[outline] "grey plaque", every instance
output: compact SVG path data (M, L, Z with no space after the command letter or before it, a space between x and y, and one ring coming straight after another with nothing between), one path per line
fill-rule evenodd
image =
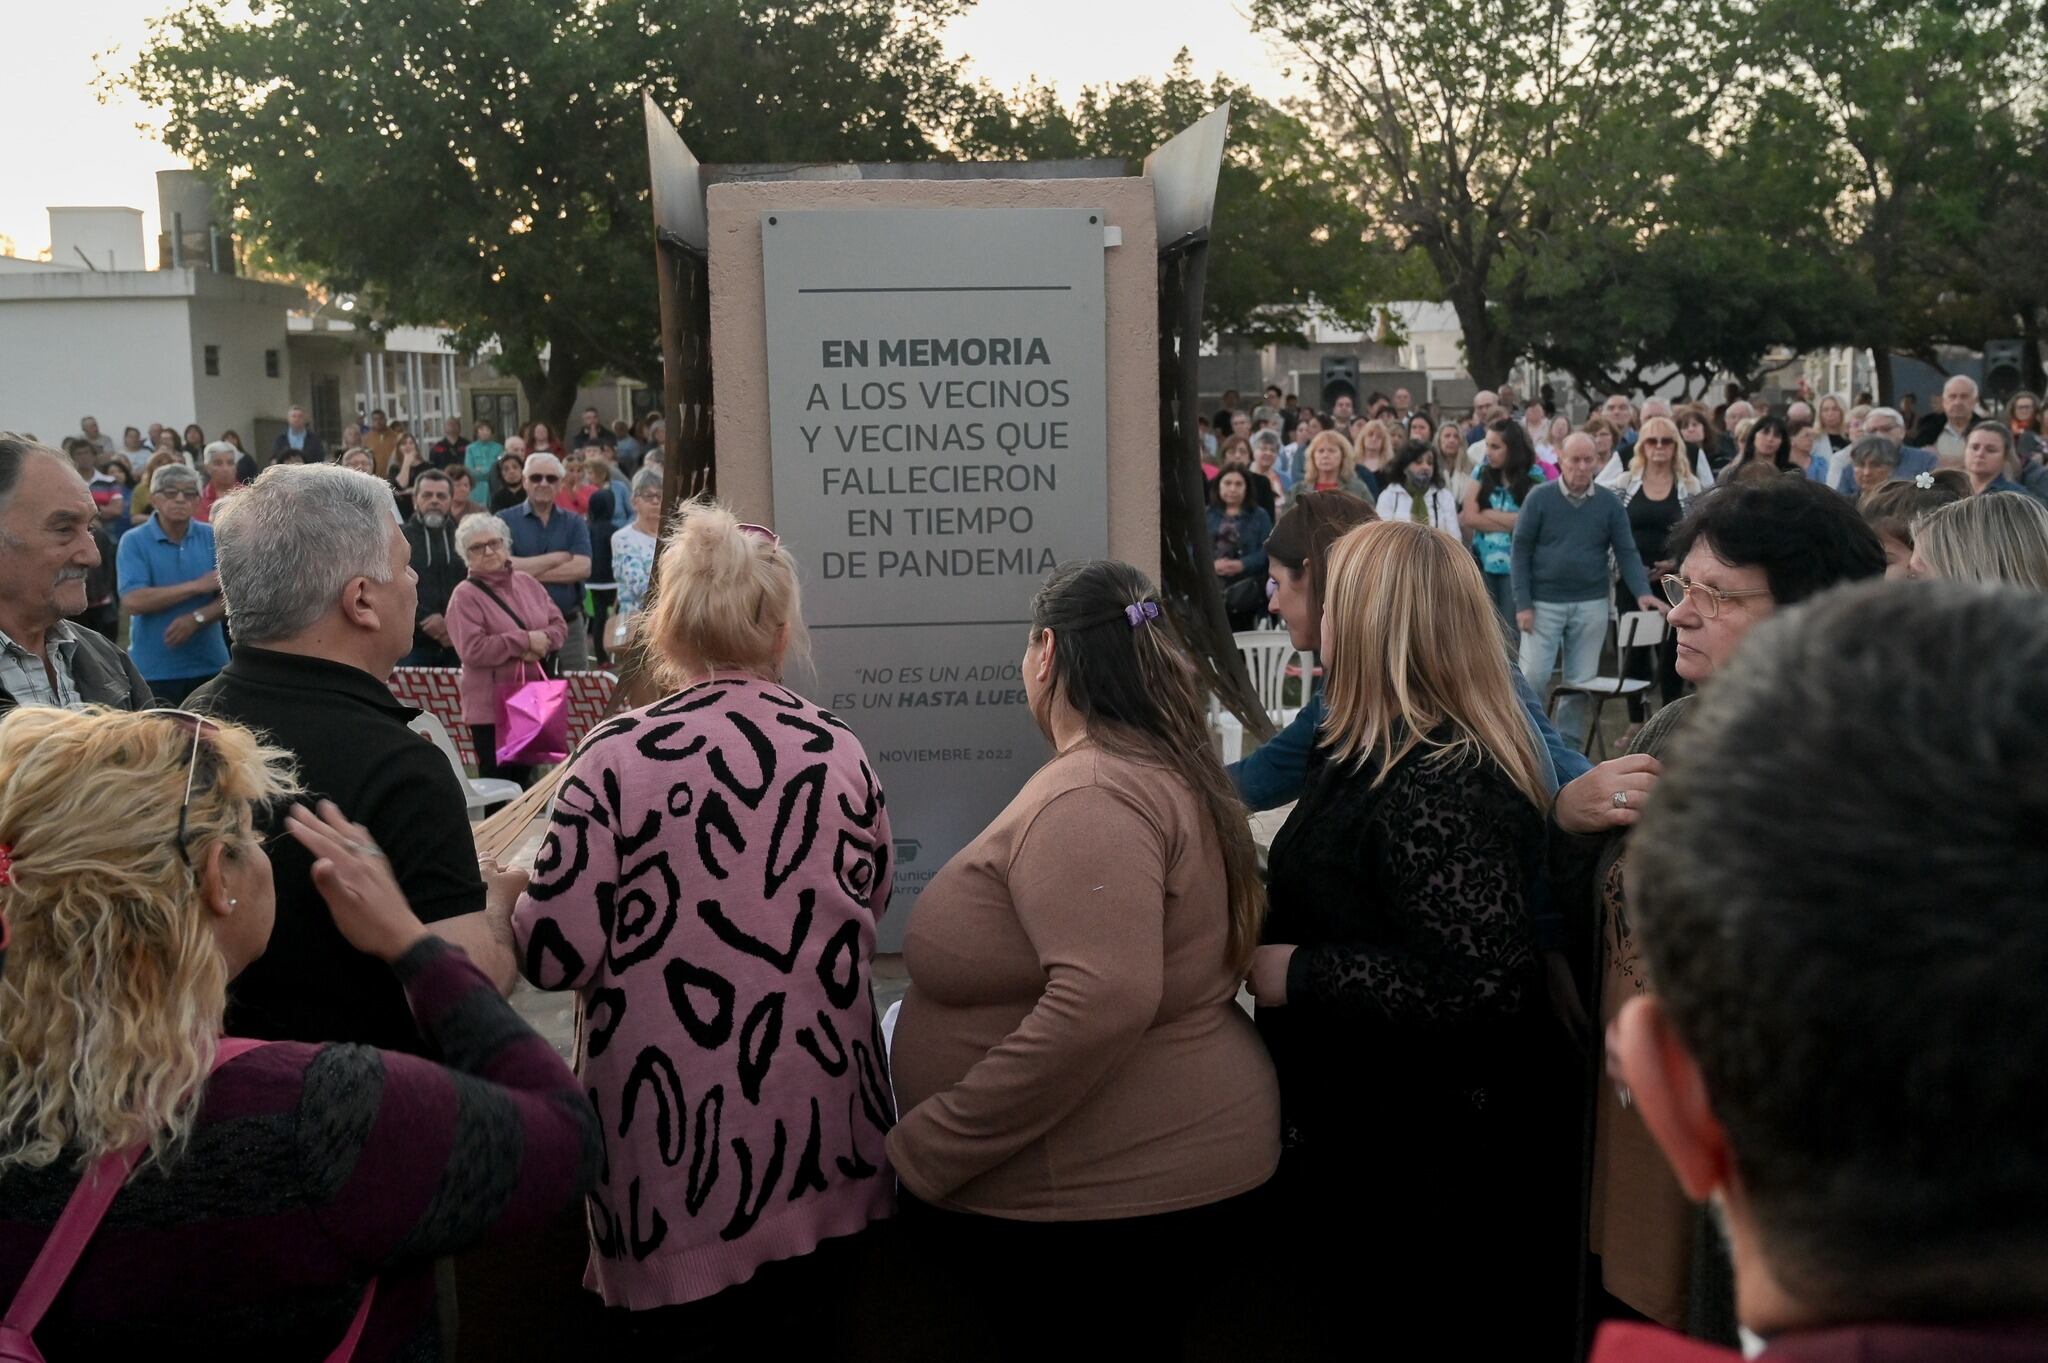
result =
M774 211L762 214L775 524L802 564L819 699L859 734L887 792L897 853L892 907L881 933L885 950L899 945L908 908L934 873L1001 811L1048 754L1025 703L1021 669L1031 594L1054 563L1108 552L1103 214L1076 209Z

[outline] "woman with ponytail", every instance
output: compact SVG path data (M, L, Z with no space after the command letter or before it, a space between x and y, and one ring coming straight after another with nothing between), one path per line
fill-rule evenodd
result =
M904 1233L941 1296L958 1295L971 1333L952 1357L1178 1359L1207 1299L1235 1299L1224 1276L1243 1247L1245 1196L1270 1178L1279 1157L1278 1093L1271 1064L1235 994L1258 938L1264 900L1245 811L1213 752L1193 669L1171 632L1152 584L1129 564L1101 560L1060 567L1037 594L1022 667L1030 706L1054 753L1001 815L932 879L912 912L904 951L910 979L892 1058L902 1116L887 1144L902 1185Z

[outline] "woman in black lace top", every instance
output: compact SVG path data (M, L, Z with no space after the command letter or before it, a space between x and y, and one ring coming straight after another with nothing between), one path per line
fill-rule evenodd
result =
M1487 1357L1557 1358L1568 1349L1577 1239L1573 1064L1542 1002L1525 890L1542 855L1545 788L1539 756L1520 713L1490 602L1471 555L1456 539L1415 523L1382 521L1353 530L1331 551L1323 628L1327 713L1302 796L1270 851L1268 917L1251 976L1259 1023L1280 1075L1286 1147L1275 1194L1283 1226L1324 1228L1291 1271L1330 1351L1356 1356L1359 1289L1417 1322L1458 1313L1457 1333Z

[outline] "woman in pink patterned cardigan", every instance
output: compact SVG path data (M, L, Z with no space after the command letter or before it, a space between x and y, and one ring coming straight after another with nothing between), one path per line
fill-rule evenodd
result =
M515 925L525 977L541 989L577 991L581 1003L577 1067L607 1138L606 1168L588 1203L592 1250L585 1281L611 1306L607 1357L722 1357L720 1341L771 1357L840 1345L862 1229L893 1212L895 1180L883 1148L895 1114L868 980L877 922L889 899L892 849L882 793L857 738L835 717L778 684L783 656L802 628L793 560L773 535L707 503L685 506L663 548L656 593L642 617L650 643L685 684L676 694L600 725L573 760Z

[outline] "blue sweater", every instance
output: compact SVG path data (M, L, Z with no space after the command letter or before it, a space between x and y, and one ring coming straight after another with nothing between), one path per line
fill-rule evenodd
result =
M1536 602L1569 603L1605 599L1609 592L1609 552L1632 596L1641 598L1650 591L1622 501L1613 492L1595 485L1586 500L1574 507L1561 482L1544 484L1532 490L1518 517L1513 539L1512 576L1517 610L1531 610Z

